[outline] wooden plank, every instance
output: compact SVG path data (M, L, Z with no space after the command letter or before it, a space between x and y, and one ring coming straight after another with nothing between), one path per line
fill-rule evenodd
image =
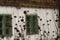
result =
M24 0L5 0L2 2L3 4L0 3L0 5L6 6L10 6L19 7L33 7L31 6L38 8L36 7L45 8L58 8L58 0L28 0L30 1Z

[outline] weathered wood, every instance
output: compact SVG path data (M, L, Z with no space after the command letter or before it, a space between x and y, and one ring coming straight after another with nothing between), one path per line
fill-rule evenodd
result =
M58 4L59 1L57 0L4 0L1 2L0 0L0 5L6 6L10 6L19 7L30 7L43 8L58 8L59 5Z

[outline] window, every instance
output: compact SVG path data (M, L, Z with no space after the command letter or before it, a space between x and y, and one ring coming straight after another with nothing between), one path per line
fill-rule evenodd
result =
M12 22L11 17L13 17L9 14L0 14L0 36L4 35L5 36L11 36L12 34Z
M38 34L38 22L37 15L35 14L28 14L30 15L26 15L26 27L27 27L26 31L27 35L31 35Z

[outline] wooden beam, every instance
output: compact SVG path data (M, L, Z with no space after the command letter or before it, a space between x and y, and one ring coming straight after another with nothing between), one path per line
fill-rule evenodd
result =
M58 1L56 0L28 0L30 1L26 0L14 0L16 1L12 0L5 0L1 3L0 4L0 5L4 6L8 6L21 7L30 7L43 8L58 8ZM2 3L3 3L3 4L2 5Z

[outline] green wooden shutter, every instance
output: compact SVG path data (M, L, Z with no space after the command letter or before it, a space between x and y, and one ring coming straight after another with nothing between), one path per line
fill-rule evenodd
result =
M37 15L33 14L29 14L31 15L26 15L26 27L27 27L26 31L27 35L32 35L40 33L38 31L38 22Z
M11 36L12 34L12 22L11 17L13 17L9 14L0 14L0 36L4 36L2 35L7 36Z

